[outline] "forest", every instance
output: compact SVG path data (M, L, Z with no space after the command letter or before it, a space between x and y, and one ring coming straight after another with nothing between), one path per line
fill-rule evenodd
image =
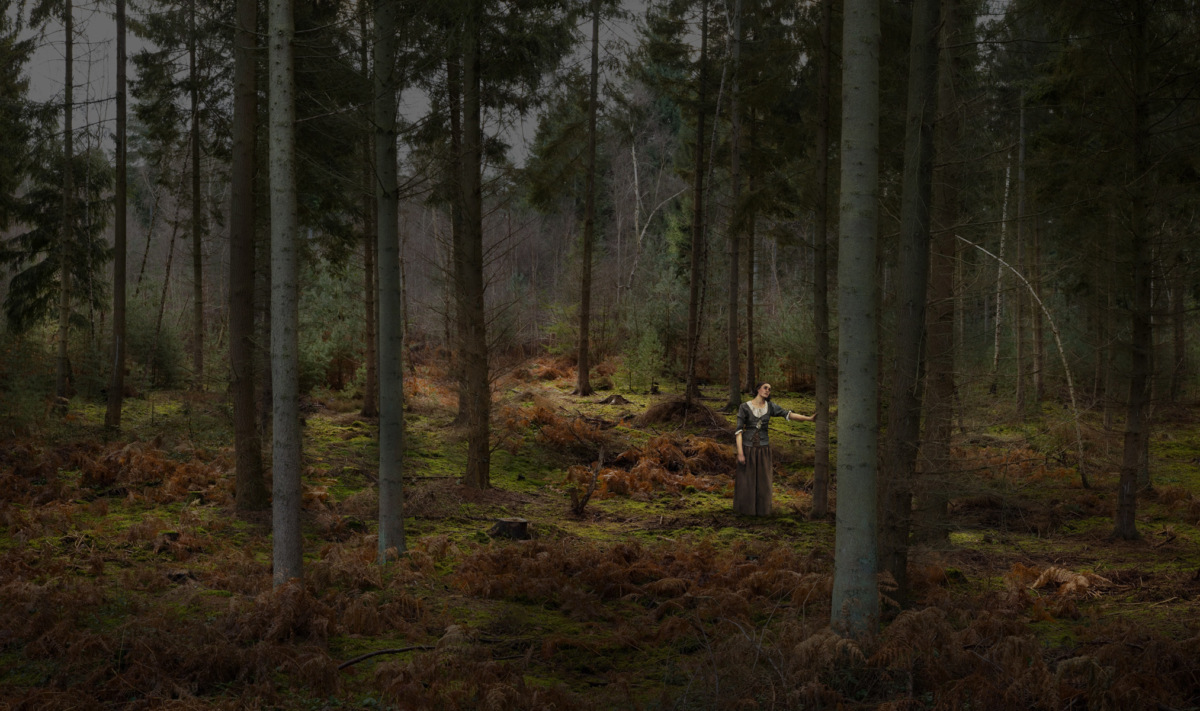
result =
M1200 67L1200 1L1162 0L129 0L0 0L0 711L248 709L417 711L618 709L1173 710L1200 709Z

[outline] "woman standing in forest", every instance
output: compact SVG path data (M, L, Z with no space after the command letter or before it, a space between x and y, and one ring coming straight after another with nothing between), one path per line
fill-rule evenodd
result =
M737 514L766 516L772 512L772 491L773 465L768 436L768 427L771 417L783 417L787 420L802 421L815 421L815 416L805 416L783 408L770 401L771 386L768 382L757 385L754 399L740 405L737 416L737 428L735 432L738 463L736 472L733 510ZM748 429L750 441L744 444L744 439Z

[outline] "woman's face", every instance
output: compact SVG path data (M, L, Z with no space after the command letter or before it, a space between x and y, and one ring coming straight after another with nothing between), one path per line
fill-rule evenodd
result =
M764 400L769 400L771 392L771 385L768 383L764 383L759 389L757 394Z

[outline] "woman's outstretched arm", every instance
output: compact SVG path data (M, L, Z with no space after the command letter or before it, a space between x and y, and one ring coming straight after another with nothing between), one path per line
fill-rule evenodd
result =
M787 416L787 420L802 421L815 421L815 415L811 416L805 416L800 414L796 412L790 412Z

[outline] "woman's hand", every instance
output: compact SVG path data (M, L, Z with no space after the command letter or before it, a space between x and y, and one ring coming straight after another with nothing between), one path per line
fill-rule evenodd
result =
M740 464L744 464L746 460L745 461L745 456L743 451L739 450L738 455L738 463Z

